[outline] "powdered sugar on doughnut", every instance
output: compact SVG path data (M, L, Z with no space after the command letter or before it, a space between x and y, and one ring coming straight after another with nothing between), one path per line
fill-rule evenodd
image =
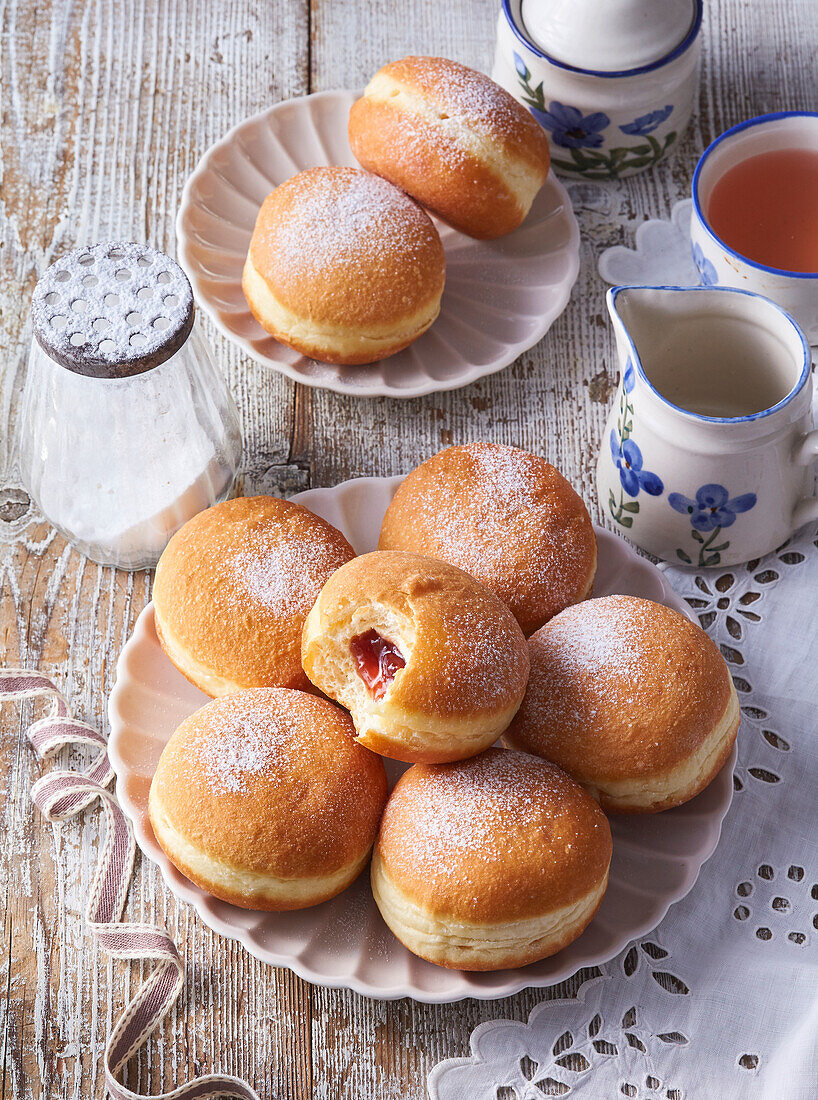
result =
M553 614L585 595L593 568L595 539L587 511L560 474L540 457L515 448L476 441L447 451L430 460L408 478L406 504L398 497L396 504L400 518L386 524L396 547L400 545L450 561L487 584L512 608L526 631L532 631Z
M565 775L553 766L514 751L500 750L483 754L462 765L452 765L427 772L418 782L418 795L425 809L416 822L418 848L415 856L436 865L445 864L455 850L478 853L485 860L502 860L504 853L503 839L508 832L542 825L558 816L563 792L567 782Z
M413 107L416 114L427 102L430 106L429 116L423 121L434 126L438 133L453 136L473 131L500 143L519 142L522 134L540 135L539 127L528 111L503 88L484 74L446 58L408 56L398 61L389 63L375 75L366 90L365 95L382 96L390 81L413 97Z
M465 444L471 464L468 480L469 511L456 506L447 512L439 511L438 501L433 500L421 509L426 524L436 532L439 549L469 573L487 565L487 548L492 542L506 548L511 533L531 531L536 523L542 552L541 570L548 570L555 562L558 549L557 542L544 519L552 519L555 513L554 503L535 490L532 483L532 471L537 460L531 455L513 448L481 443Z
M548 650L550 663L559 666L560 674L575 682L591 675L598 683L613 680L621 684L636 686L647 655L646 643L650 634L655 605L625 595L613 595L596 599L584 607L568 609L552 621L548 629Z
M446 630L452 638L457 639L458 661L446 664L442 660L436 674L448 685L455 685L465 710L471 700L478 706L507 703L524 685L525 681L519 682L519 630L512 616L503 608L498 609L504 616L488 615L484 607L481 615L476 615L471 607L465 606L460 609L449 609L446 618ZM513 667L517 675L510 674Z
M248 535L245 545L240 547L225 560L225 570L231 582L228 589L236 606L241 607L247 600L251 606L264 612L276 620L288 619L310 609L327 578L350 557L341 547L334 547L316 531L312 538L289 537L275 524L265 530L253 529Z
M531 672L527 693L505 736L510 743L559 763L575 776L594 784L665 772L684 761L704 743L724 714L732 696L728 670L717 648L702 630L683 615L658 603L626 595L614 595L584 602L557 615L530 639Z
M412 769L396 788L382 819L379 847L392 875L427 896L434 907L441 898L451 899L458 909L526 909L538 895L580 894L586 888L584 880L600 873L611 850L607 821L589 797L556 766L521 752L492 749L462 763ZM514 894L514 884L519 884L521 892Z
M276 252L276 266L294 276L311 278L343 266L350 269L364 269L380 251L400 248L401 262L410 263L413 252L427 253L436 233L426 213L403 192L379 177L350 167L308 170L282 185L279 191L291 191L290 217L278 220L273 228L266 231L266 245ZM286 202L290 195L280 197Z
M645 706L646 682L654 679L655 651L651 645L651 633L656 627L654 604L623 595L614 595L589 601L567 609L553 619L531 639L533 674L520 718L547 727L549 737L562 739L560 731L571 737L607 718L602 717L615 712L627 726L629 712L638 715Z
M451 113L459 116L470 125L475 124L491 133L511 136L519 129L521 117L525 119L526 113L506 90L482 73L447 59L427 58L405 58L404 63L411 73L412 61L433 66L434 75L433 92L434 98Z
M299 730L288 714L270 707L261 708L255 693L239 693L219 701L218 736L208 737L206 747L200 743L199 758L212 790L239 794L244 791L247 778L274 774L276 769L288 765L293 754L292 743Z
M192 741L198 765L206 776L210 789L217 793L242 794L255 787L259 780L289 786L308 776L314 768L313 758L324 750L341 770L350 769L351 757L363 752L353 744L353 730L350 722L347 741L340 725L346 719L327 703L307 694L286 689L259 689L225 696L207 705L207 720L200 735ZM353 768L346 781L348 787L344 796L354 800L366 778Z
M275 538L269 538L238 552L230 559L228 567L235 582L237 593L243 593L277 618L287 618L311 606L330 573L346 560L346 555L338 554L335 562L328 557L327 548L324 544L303 540L282 543Z

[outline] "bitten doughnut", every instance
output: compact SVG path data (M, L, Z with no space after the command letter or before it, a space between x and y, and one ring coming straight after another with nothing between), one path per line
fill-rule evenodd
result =
M531 674L525 700L505 736L507 743L555 762L593 794L607 811L635 813L658 812L684 803L706 787L728 759L740 722L739 702L727 667L712 639L682 614L652 601L625 595L614 595L584 602L560 613L530 638Z
M300 660L301 629L308 612L326 580L340 566L355 556L352 548L339 531L298 504L264 496L223 501L189 519L171 539L157 564L153 590L154 613L157 635L167 655L180 672L205 693L215 697L245 688L272 686L309 688Z
M491 748L486 753L457 764L412 766L398 781L388 801L373 854L371 878L374 897L385 922L402 943L415 954L444 967L481 971L522 966L556 953L579 936L595 914L607 886L612 844L608 821L593 799L557 767L520 752Z
M149 816L156 839L172 863L189 879L211 895L246 909L289 910L314 905L338 894L356 878L366 864L387 795L387 782L382 760L354 742L351 719L333 704L302 692L285 689L255 689L209 702L178 726L162 753L150 788Z
M456 760L471 756L490 745L508 725L522 698L528 675L527 642L511 613L491 591L455 567L407 552L371 552L344 565L324 586L304 625L302 652L303 669L319 689L351 711L359 742L383 755L408 762Z
M449 448L427 460L406 477L387 510L380 533L379 548L413 551L444 560L465 570L492 589L512 610L525 634L530 634L560 610L585 598L591 592L596 566L597 549L593 526L583 502L560 472L541 457L510 447L483 441Z
M522 223L548 174L550 157L547 139L538 122L507 91L481 73L446 58L409 56L381 67L349 111L349 140L353 153L362 166L396 184L452 226L475 238L495 238L510 232Z
M438 233L426 212L398 188L367 172L345 167L324 167L305 170L276 188L265 200L258 215L243 273L242 288L253 315L268 333L301 353L326 362L351 365L369 363L400 351L427 330L438 315L445 277L445 257Z

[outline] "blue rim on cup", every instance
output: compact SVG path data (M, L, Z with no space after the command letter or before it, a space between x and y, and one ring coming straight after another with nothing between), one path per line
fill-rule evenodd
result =
M726 141L745 131L757 126L789 118L818 118L818 112L808 111L781 111L758 116L733 126L718 137L704 150L695 168L692 185L692 198L695 211L709 235L726 251L736 258L762 271L794 278L813 279L818 278L818 272L797 272L773 267L759 262L738 252L717 235L711 226L703 209L699 193L699 188L702 172L711 154Z
M708 220L707 208L710 195L717 182L735 165L764 152L787 149L805 149L818 151L818 111L782 111L757 116L730 128L714 140L701 155L695 170L692 183L693 211L691 221L691 241L694 260L705 285L731 286L755 292L770 299L791 314L813 345L818 344L818 271L812 272L790 271L765 264L740 253L718 235Z
M695 0L694 19L686 36L677 46L654 62L635 68L618 71L585 69L565 63L550 55L535 44L522 27L522 18L518 24L511 10L512 0L502 0L502 11L512 31L519 41L536 55L550 64L567 71L602 78L619 78L639 75L653 71L674 60L686 52L696 39L700 31L703 15L703 0Z

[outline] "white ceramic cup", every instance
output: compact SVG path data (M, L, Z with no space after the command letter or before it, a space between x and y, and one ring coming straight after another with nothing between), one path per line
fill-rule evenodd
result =
M674 147L690 120L697 89L702 0L696 0L692 23L684 40L653 62L624 70L612 71L581 68L557 60L536 45L526 31L521 12L521 0L502 0L492 78L528 107L549 134L553 166L559 174L586 179L605 180L629 176L652 166Z
M742 256L717 236L707 220L707 212L715 183L734 165L755 155L776 150L793 148L818 150L818 112L781 112L757 117L733 127L715 140L704 152L697 165L692 183L693 213L691 223L691 238L694 258L704 284L736 287L764 295L790 312L802 328L811 344L818 344L818 273L790 272L761 264Z
M621 378L600 451L597 472L599 497L617 530L645 550L673 564L698 568L731 565L757 558L781 545L799 526L818 517L812 464L818 456L818 431L813 430L811 356L805 337L793 319L770 300L730 288L628 287L611 288L607 300L615 331Z

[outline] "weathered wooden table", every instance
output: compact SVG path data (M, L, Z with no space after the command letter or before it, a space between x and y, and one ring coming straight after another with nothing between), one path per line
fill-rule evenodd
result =
M151 576L98 568L73 551L38 515L15 484L12 428L29 342L27 307L37 277L52 260L78 244L113 238L145 240L174 253L174 218L183 183L205 149L237 121L277 101L321 89L360 86L381 63L409 52L443 54L490 71L498 0L239 0L76 2L3 5L0 45L2 88L2 223L1 344L4 378L0 411L0 632L4 663L40 666L65 687L77 714L102 725L116 657L150 594ZM461 391L404 402L347 398L299 387L239 355L221 336L211 333L242 413L246 443L245 492L289 493L359 475L400 473L448 443L487 438L537 450L561 468L596 512L593 471L605 410L617 377L596 258L601 247L631 240L634 226L647 216L665 216L687 191L695 158L715 134L748 116L782 108L816 109L818 10L815 0L707 0L699 114L673 163L618 185L574 184L570 189L583 234L582 269L569 307L545 340L506 371ZM480 1020L501 1016L521 1018L548 992L529 991L503 1002L426 1006L407 1001L384 1003L309 985L290 973L259 964L242 948L213 934L166 890L156 869L139 862L127 915L166 923L187 960L187 987L173 1014L130 1069L129 1085L140 1090L166 1090L195 1073L219 1066L251 1079L264 1097L420 1099L429 1067L443 1057L466 1053L469 1033ZM34 812L28 794L38 769L22 735L27 714L9 706L0 716L2 947L2 1097L93 1097L105 1091L98 1065L108 1028L144 976L97 951L82 918L101 833L97 814L63 828L59 840Z

